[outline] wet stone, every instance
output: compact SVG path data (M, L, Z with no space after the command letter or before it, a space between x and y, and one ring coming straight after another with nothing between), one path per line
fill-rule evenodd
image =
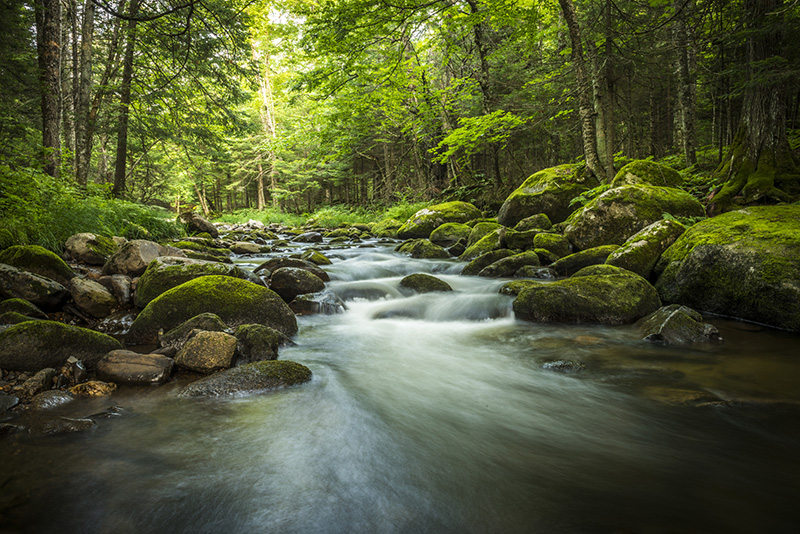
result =
M6 394L4 393L0 393L0 414L1 414L13 408L19 404L19 398L13 395Z
M48 390L34 396L28 408L33 411L38 411L49 410L73 401L74 397L66 391L54 390Z

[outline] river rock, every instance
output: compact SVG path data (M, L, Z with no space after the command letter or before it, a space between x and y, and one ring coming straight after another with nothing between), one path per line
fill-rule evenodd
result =
M445 223L433 230L429 238L431 242L445 248L453 246L461 240L468 240L473 228L465 224L452 222L453 223Z
M552 269L548 267L539 267L532 265L524 265L512 275L517 278L531 278L543 280L553 280L557 277L557 273ZM536 254L540 254L538 250Z
M109 257L117 251L119 247L110 237L89 233L80 233L69 237L65 243L65 250L75 260L92 265L103 265Z
M6 299L13 298L20 298L47 309L57 308L67 297L68 293L64 286L53 280L9 265L0 263L0 298Z
M228 331L228 326L216 315L212 313L202 313L191 318L165 333L158 336L158 343L160 348L171 347L179 351L194 331L215 331L224 332Z
M529 251L506 257L492 263L484 268L479 272L479 276L499 278L500 277L509 277L515 274L518 270L524 266L540 266L540 261L536 252L532 251Z
M523 231L519 231L511 229L506 229L505 231L503 247L506 248L523 251L529 250L535 247L534 241L536 236L540 234L542 230L536 229Z
M0 333L0 368L20 371L35 372L48 367L59 368L72 356L83 361L89 368L93 368L100 359L109 351L121 348L120 343L112 337L90 330L53 321L38 320L17 324Z
M543 212L552 222L560 222L565 220L573 211L570 205L571 200L584 192L599 185L598 180L585 171L584 167L573 164L567 164L538 171L527 179L505 200L498 214L498 222L504 226L513 227L523 219Z
M19 404L19 398L15 396L0 392L0 414L3 414L9 410L15 407ZM0 435L2 435L1 431Z
M621 246L608 256L605 263L627 269L649 279L652 270L661 255L686 229L682 224L670 219L663 219L644 228L632 236Z
M576 272L588 266L605 263L608 257L620 247L613 245L607 245L593 248L574 253L559 259L551 264L549 267L561 275L568 275Z
M462 275L471 276L477 276L484 268L501 259L514 255L513 251L506 249L501 249L485 253L477 257L468 263L461 272Z
M539 214L532 215L521 220L514 226L514 230L519 231L525 231L537 229L540 230L548 230L552 227L552 223L549 217L543 213L537 213Z
M445 259L450 258L450 254L442 247L433 243L429 239L420 238L407 240L395 249L399 252L409 254L412 258L419 259Z
M101 380L119 384L142 385L160 384L168 381L171 375L174 362L172 358L157 354L141 354L127 350L113 350L106 355L97 363L97 375Z
M237 364L250 363L260 361L273 360L277 359L279 347L292 344L292 341L285 335L269 327L262 325L240 325L234 333L237 343Z
M212 223L200 215L193 212L183 212L178 217L178 221L186 226L187 234L192 235L206 233L215 239L219 237L219 231Z
M277 258L272 258L258 266L253 272L268 276L277 269L285 267L290 267L303 269L312 273L325 282L330 281L329 275L317 265L313 262L295 258L285 257L279 257Z
M71 282L69 288L73 299L80 310L96 318L102 318L106 317L112 313L113 309L119 305L117 299L110 293L108 289L98 282L87 278L81 278L75 277Z
M8 312L15 312L28 317L33 318L47 319L47 315L36 306L28 301L20 298L12 298L1 301L0 304L0 314Z
M453 201L427 207L418 211L404 223L397 233L397 237L401 239L428 238L435 229L446 223L464 223L481 217L481 211L471 204L459 201Z
M534 249L543 249L549 251L554 254L559 258L567 256L572 253L572 248L571 244L567 238L559 234L547 233L537 233L533 240Z
M378 222L373 226L372 231L378 238L393 238L397 237L397 231L403 226L402 222L392 218L388 218Z
M212 275L197 278L167 291L149 303L135 319L126 337L128 345L147 344L156 342L159 329L168 330L195 316L205 312L216 313L230 328L243 324L264 324L290 336L297 332L297 323L294 315L284 301L274 291L250 282L227 276Z
M505 236L508 229L503 227L499 227L485 235L472 245L467 247L464 253L458 258L462 261L471 261L489 252L501 249L509 248L505 241Z
M57 435L71 433L82 432L95 428L96 424L93 420L86 418L53 417L38 422L29 429L31 433L36 434Z
M321 243L323 240L323 236L318 232L306 232L296 236L292 240L293 242L308 243Z
M645 340L666 345L684 345L684 344L721 341L721 335L715 326L703 322L703 318L700 313L686 306L672 304L661 308L636 323Z
M258 254L261 250L261 246L255 243L240 241L238 241L233 243L230 247L231 251L236 254Z
M578 324L587 323L614 325L631 323L651 313L660 307L661 303L655 288L640 276L625 270L606 265L590 267L575 274L571 278L550 283L540 283L523 289L518 295L513 304L514 315L520 319L535 322L549 322Z
M672 168L652 161L644 160L634 160L620 169L615 176L611 184L612 188L628 185L636 185L641 184L659 186L674 188L678 188L683 184L683 179L679 172Z
M484 221L475 224L472 228L466 244L467 248L470 247L492 232L501 228L503 226L495 221Z
M104 382L99 380L92 380L81 383L69 388L69 392L73 395L79 397L88 397L90 398L108 396L112 394L117 388L116 384Z
M325 289L324 291L310 294L299 295L293 299L289 305L293 312L297 315L307 315L318 314L331 315L344 312L345 308L345 302L333 292Z
M301 256L301 260L308 261L316 265L328 265L333 264L331 260L323 254L317 250L313 249L307 249Z
M36 245L16 245L0 251L0 263L7 264L55 281L65 286L77 275L61 258L52 252Z
M665 213L678 217L700 217L705 215L703 206L687 192L673 188L644 185L630 185L608 190L571 215L564 230L564 234L579 251L599 246L613 244L620 245L641 229L663 218Z
M32 320L43 320L39 318L34 318L23 315L17 312L5 312L0 314L0 325L11 325L20 323Z
M52 389L53 383L53 378L57 376L57 371L53 368L46 368L38 371L30 378L23 383L19 393L26 398L30 398L44 391Z
M290 302L298 295L322 291L325 287L325 282L309 271L303 269L291 267L283 267L272 272L269 281L270 288L274 291L286 302Z
M109 277L110 281L110 289L112 293L117 299L120 304L127 307L131 304L132 280L128 275L114 274ZM101 278L100 282L103 283Z
M69 392L53 389L36 394L31 400L28 408L32 411L44 411L53 409L73 401L74 397Z
M402 278L399 285L404 288L409 289L417 293L439 292L446 291L452 291L452 287L446 282L429 274L423 273L415 273Z
M310 381L312 377L310 369L298 363L284 360L271 360L251 363L226 370L204 378L190 384L183 389L179 395L183 397L206 397L258 392L262 391L288 387Z
M150 262L160 256L181 256L185 255L179 249L162 245L151 241L143 240L133 240L120 247L120 249L108 259L103 268L103 274L122 274L134 277L143 274Z
M209 374L232 366L237 345L236 337L223 332L201 331L187 341L175 357L176 365L198 373Z
M727 213L699 222L690 228L671 246L663 253L654 270L657 280L655 284L664 302L685 304L699 310L730 316L795 331L800 331L800 205L754 207Z
M134 301L137 307L143 308L154 299L165 292L186 282L203 276L218 275L223 275L251 281L251 274L235 265L216 262L169 256L163 256L152 260L138 281Z

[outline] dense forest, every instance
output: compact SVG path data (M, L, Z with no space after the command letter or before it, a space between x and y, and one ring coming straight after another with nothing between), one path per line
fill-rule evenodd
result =
M608 183L627 158L655 158L685 172L693 191L713 211L724 210L734 197L757 203L785 200L799 188L793 133L800 125L800 92L797 88L800 23L800 7L795 0L184 0L3 0L0 6L0 210L5 221L29 219L60 197L111 198L177 209L192 206L208 215L245 208L307 214L326 204L371 207L438 198L470 200L480 207L495 207L532 172L564 162L583 161L593 175Z

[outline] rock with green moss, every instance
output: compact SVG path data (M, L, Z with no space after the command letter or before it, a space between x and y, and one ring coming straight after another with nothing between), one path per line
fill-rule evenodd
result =
M92 265L103 265L110 256L116 252L119 247L115 241L109 237L91 233L79 233L68 238L65 243L65 249L73 259Z
M153 260L161 256L182 257L186 255L176 247L158 244L152 241L142 240L134 240L126 243L106 261L103 267L103 273L108 275L121 274L133 277L141 275Z
M628 185L634 185L641 184L668 187L677 188L682 185L683 179L679 172L672 168L652 161L644 160L634 160L620 169L615 176L611 184L612 188Z
M53 309L59 306L68 296L68 292L64 286L53 280L0 262L0 298L6 299L15 298L23 299L46 309Z
M584 192L599 185L598 181L580 166L572 164L567 164L542 170L532 175L519 186L505 201L498 214L498 222L504 226L513 227L522 220L533 215L543 213L553 222L560 222L565 220L573 210L570 206L571 200Z
M301 254L301 259L315 264L316 265L328 265L333 264L331 260L319 251L314 249L309 249Z
M542 232L538 229L519 231L510 228L505 230L504 239L505 248L514 249L523 251L535 248L535 237Z
M205 233L209 234L213 238L219 237L219 231L212 223L198 214L191 212L186 212L179 214L177 221L186 226L186 230L189 235L193 235Z
M661 308L638 321L636 325L644 339L654 343L666 345L682 345L696 343L718 342L723 341L717 328L710 324L704 323L702 315L698 312L686 306L672 304Z
M550 233L538 233L533 240L534 249L544 249L553 253L559 258L567 256L572 252L572 247L568 239L562 235Z
M521 220L514 226L514 230L521 231L532 230L536 229L543 230L548 230L552 227L552 223L549 217L543 213L537 213L539 214L532 215Z
M329 275L315 263L297 258L285 257L276 257L266 261L257 267L253 272L264 276L268 276L277 269L285 267L292 267L307 270L325 282L330 281Z
M568 219L564 234L579 251L603 245L615 244L620 245L641 229L663 218L665 213L678 217L699 217L704 215L704 207L688 193L679 189L644 185L630 185L609 190L594 199Z
M224 396L258 392L283 388L304 383L310 381L312 377L310 369L298 363L284 360L269 360L256 362L232 368L204 378L190 384L183 389L179 395L183 397L205 397Z
M540 261L538 255L533 251L529 251L503 258L485 267L479 272L479 276L486 277L492 277L496 278L513 276L518 270L524 266L540 266Z
M180 350L192 333L198 331L213 331L224 332L228 331L228 326L216 315L212 313L201 313L187 320L166 332L158 334L158 345L163 348L166 347Z
M585 323L615 325L632 323L658 309L661 305L657 291L642 277L626 270L603 265L602 271L578 272L571 278L550 283L543 283L523 289L518 295L513 304L514 315L519 319L536 322L581 324Z
M452 287L446 282L434 276L424 273L414 273L403 278L400 282L400 286L411 290L417 293L442 292L452 291Z
M540 281L525 279L515 280L506 283L500 288L499 293L504 295L513 296L517 296L522 290L541 284Z
M37 306L26 300L18 298L12 298L1 301L0 304L0 313L14 312L33 318L47 319L47 315L40 309Z
M110 315L114 309L118 307L119 303L109 290L98 282L87 278L74 277L69 286L70 293L75 303L80 310L96 318L104 318Z
M278 356L278 351L281 346L291 345L292 341L285 335L269 327L262 325L253 324L249 325L241 325L235 329L234 335L237 340L237 364L250 363L260 361L275 360Z
M616 245L605 245L577 252L564 257L552 263L550 267L560 275L570 275L588 266L605 263L610 254L620 248Z
M33 320L42 320L44 319L33 317L27 316L15 311L7 311L5 312L0 312L0 324L5 325L11 325Z
M250 280L249 274L239 267L232 264L227 264L170 256L163 256L152 260L140 278L136 288L134 304L138 307L143 308L151 301L166 291L182 284L190 280L204 276L219 275L230 276L246 280Z
M256 243L244 241L237 241L232 243L230 247L231 252L235 254L241 255L246 254L257 254L262 251L262 247Z
M237 345L237 339L233 336L224 332L208 331L202 331L191 337L175 355L175 364L181 367L197 373L208 374L231 367L234 361Z
M508 248L505 241L505 236L508 229L501 227L487 234L474 244L468 247L459 259L463 261L471 261L491 251Z
M65 286L77 275L61 258L52 252L36 245L16 245L0 251L0 262L48 278Z
M401 239L422 238L428 238L435 229L448 222L465 223L473 219L481 217L481 212L474 205L464 202L454 201L426 207L418 211L404 223L397 233L397 237Z
M501 249L488 252L479 256L468 263L461 272L462 275L471 276L476 276L487 266L501 259L514 255L513 251L506 249Z
M430 241L442 247L450 247L462 240L467 241L473 229L465 224L461 223L445 223L434 230L430 236Z
M395 249L399 252L409 254L412 258L421 259L446 259L451 257L449 253L442 247L433 243L429 239L420 238L408 240L400 245Z
M168 330L201 313L208 312L216 314L229 326L233 327L242 324L264 324L292 337L297 331L296 318L284 301L274 291L250 282L227 276L212 275L195 279L167 291L152 301L145 307L134 321L126 337L127 344L131 345L155 343L159 329Z
M472 246L485 236L502 227L503 226L495 221L485 221L477 223L473 226L467 241L467 247Z
M796 331L800 331L800 204L768 207L752 207L704 220L691 227L671 246L663 253L654 270L657 277L656 286L664 302L684 304L702 311L716 313Z
M203 254L204 258L199 259L207 259L209 256L218 261L230 260L230 250L222 248L210 246L193 241L183 240L171 244L173 246L183 251L189 257L194 257L190 252L197 254Z
M325 286L325 282L312 273L304 269L292 267L283 267L274 271L271 275L269 281L269 287L281 297L285 302L289 303L296 297L303 294L314 293L324 290Z
M682 224L670 219L662 219L642 229L631 237L616 250L610 254L606 260L607 264L627 269L649 279L652 270L661 255L686 229Z
M34 320L17 324L0 333L0 368L9 370L33 372L50 367L58 369L66 363L69 357L73 356L84 363L88 369L93 369L98 361L110 351L121 348L119 341L107 335L90 330L53 321L41 320Z
M513 276L516 278L531 278L543 280L553 280L557 278L557 274L552 268L530 265L525 265L516 271ZM541 258L541 253L537 251L537 253Z
M393 238L397 237L397 231L403 226L403 222L390 218L378 222L373 226L372 231L377 237L386 238Z

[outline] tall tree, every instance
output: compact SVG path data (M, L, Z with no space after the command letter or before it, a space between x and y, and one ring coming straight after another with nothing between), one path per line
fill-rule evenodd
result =
M117 145L114 182L112 193L115 197L121 197L124 193L126 186L126 177L128 138L128 121L130 112L131 94L131 85L133 73L133 65L136 37L137 17L139 9L139 0L131 0L129 7L126 35L126 44L120 93L119 116L117 138Z
M91 158L92 137L93 131L91 126L92 64L95 9L95 4L93 0L85 0L84 4L80 50L80 71L79 88L77 93L76 114L76 178L78 183L85 186L87 183Z
M35 5L37 33L37 44L39 63L39 73L41 88L42 134L42 144L46 152L44 172L58 178L60 173L61 151L60 129L61 117L61 87L60 64L61 42L61 0L36 0Z

